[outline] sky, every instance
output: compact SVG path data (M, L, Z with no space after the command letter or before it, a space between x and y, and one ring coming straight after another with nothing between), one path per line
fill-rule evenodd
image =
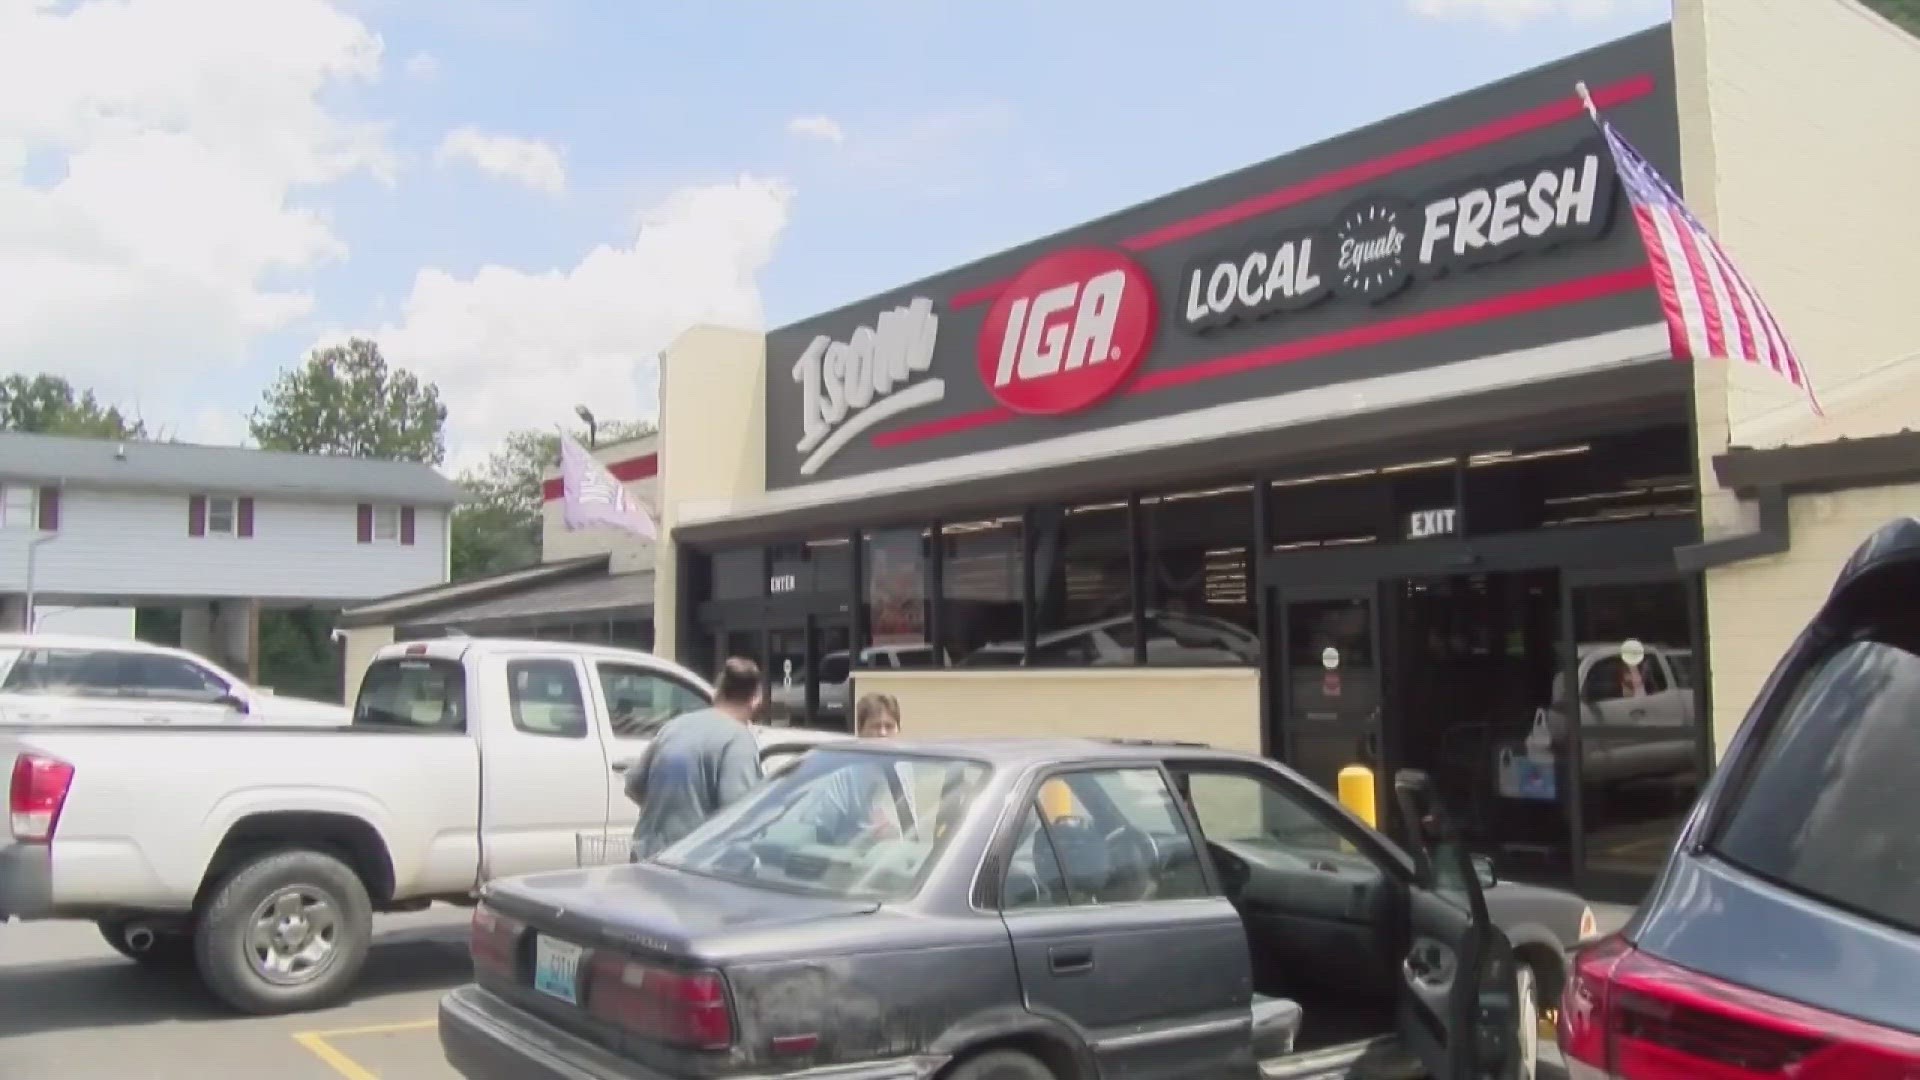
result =
M1666 20L1668 0L1070 0L0 0L0 372L53 372L133 410L164 433L193 441L244 442L246 414L278 371L351 334L375 338L390 361L438 384L448 408L449 470L480 461L507 430L563 423L583 401L603 419L651 418L657 405L656 354L692 323L777 327Z

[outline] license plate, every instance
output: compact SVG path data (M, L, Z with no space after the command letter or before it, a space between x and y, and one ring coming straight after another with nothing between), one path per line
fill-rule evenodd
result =
M541 935L537 937L533 987L538 991L572 1004L579 1005L578 984L579 969L584 950L581 946Z

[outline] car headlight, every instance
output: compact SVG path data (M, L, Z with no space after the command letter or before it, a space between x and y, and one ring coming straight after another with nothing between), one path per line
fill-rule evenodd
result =
M1583 906L1580 918L1577 940L1581 942L1592 940L1599 936L1596 916L1591 906Z

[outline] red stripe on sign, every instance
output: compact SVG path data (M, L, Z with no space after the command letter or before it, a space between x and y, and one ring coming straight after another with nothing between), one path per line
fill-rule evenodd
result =
M1653 287L1652 268L1643 265L1552 284L1524 289L1491 298L1214 358L1179 368L1147 374L1126 389L1127 395L1138 395L1261 369L1484 323ZM929 421L876 434L871 442L882 449L933 439L1014 419L1014 413L998 407Z
M605 464L606 469L617 479L623 482L631 482L655 476L659 473L658 452ZM558 476L543 481L543 501L552 501L561 498L563 494L562 480Z
M1147 251L1437 161L1561 123L1585 117L1583 104L1571 96L1320 175L1121 240L1119 246L1134 252ZM1597 108L1615 107L1653 93L1655 82L1651 75L1641 74L1596 89L1591 95ZM948 307L955 310L992 301L1004 290L1011 278L963 290L950 297Z

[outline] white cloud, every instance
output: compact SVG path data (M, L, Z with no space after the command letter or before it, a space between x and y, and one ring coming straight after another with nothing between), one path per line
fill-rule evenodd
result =
M428 80L437 76L440 70L440 62L434 55L424 52L419 52L409 57L403 66L406 75L417 80Z
M509 180L549 195L559 195L565 192L566 181L563 157L557 149L541 141L482 131L470 124L452 130L443 139L435 157L440 164L466 164L486 174Z
M324 214L300 203L307 190L361 170L390 180L395 166L381 127L347 120L322 103L327 90L378 76L383 45L365 25L324 0L131 0L53 4L36 0L0 0L0 297L0 356L25 359L125 401L178 385L183 369L237 362L247 341L305 315L314 301L293 276L348 252Z
M1665 0L1408 0L1408 8L1419 16L1444 19L1482 19L1510 26L1546 18L1568 18L1591 20L1643 13L1665 5Z
M800 138L817 140L839 145L845 144L847 136L844 127L835 119L822 115L797 116L787 122L786 130L789 135Z
M657 413L657 354L685 328L701 322L758 328L763 322L756 275L770 260L788 219L792 190L782 181L743 177L733 182L681 188L640 215L636 234L622 242L595 247L570 269L538 271L491 265L466 278L433 268L418 272L397 323L356 332L377 340L390 361L438 384L449 410L450 465L457 468L476 463L511 429L564 423L584 401L605 419L649 419ZM348 336L341 332L323 338L322 345Z

